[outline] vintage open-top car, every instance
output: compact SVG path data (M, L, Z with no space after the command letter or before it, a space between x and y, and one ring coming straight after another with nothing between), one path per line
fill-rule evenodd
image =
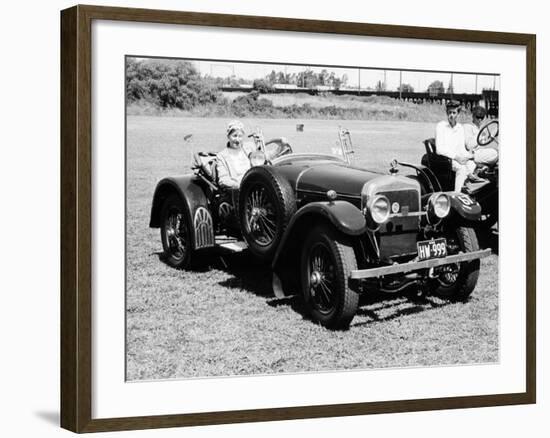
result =
M160 229L166 263L177 268L187 268L197 252L212 248L240 251L246 248L256 257L270 264L273 272L273 289L278 297L301 292L309 316L315 321L330 328L347 328L357 311L360 294L375 290L393 293L412 288L421 293L432 293L449 300L465 300L475 288L480 270L480 258L490 255L490 250L480 250L473 226L480 216L480 205L465 194L442 191L432 172L425 167L393 161L386 170L376 171L354 167L351 162L353 151L349 132L341 128L339 134L341 154L294 153L290 146L267 149L260 133L254 135L258 151L251 155L252 166L242 179L239 190L222 190L217 182L215 154L196 154L193 174L162 179L156 186L149 225Z

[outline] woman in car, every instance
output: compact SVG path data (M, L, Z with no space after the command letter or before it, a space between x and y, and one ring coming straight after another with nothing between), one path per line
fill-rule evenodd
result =
M251 166L249 157L252 152L256 150L254 143L250 142L244 142L244 125L239 120L234 120L228 123L226 131L228 140L225 148L217 154L217 165L218 181L220 185L225 188L238 188L242 177Z
M232 189L238 189L242 178L248 169L252 166L251 161L251 156L260 149L254 142L245 141L245 132L243 123L237 120L232 120L227 127L226 132L228 140L225 149L221 151L217 154L217 164L218 182L221 187ZM263 159L269 161L284 153L290 147L285 138L276 138L268 141L264 145L275 144L278 146L270 153Z

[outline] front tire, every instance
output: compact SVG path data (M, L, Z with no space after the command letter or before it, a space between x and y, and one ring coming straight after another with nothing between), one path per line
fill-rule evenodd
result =
M184 269L190 266L192 258L191 231L185 208L180 197L176 195L170 195L164 202L161 211L161 239L163 247L163 259L168 265L177 269Z
M347 328L357 311L359 300L359 294L350 288L349 277L352 270L357 269L357 263L353 248L345 238L328 227L318 227L311 231L305 241L301 256L301 278L303 298L306 309L313 320L328 328L335 329L342 329Z
M464 262L454 265L448 265L443 267L443 271L433 283L433 292L440 297L452 301L466 301L475 288L478 280L480 269L480 259L475 259L470 261ZM480 247L478 241L474 228L468 227L457 227L454 231L447 236L447 245L456 248L455 251L451 251L450 254L456 253L460 251L467 252L478 251Z

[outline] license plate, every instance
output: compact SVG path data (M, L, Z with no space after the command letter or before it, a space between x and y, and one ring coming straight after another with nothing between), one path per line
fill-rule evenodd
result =
M418 257L420 261L425 260L437 258L442 258L447 256L446 239L444 238L430 240L417 242Z

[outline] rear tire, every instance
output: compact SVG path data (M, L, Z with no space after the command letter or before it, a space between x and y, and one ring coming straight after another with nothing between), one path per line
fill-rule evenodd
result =
M177 269L184 269L190 266L192 260L193 252L191 238L191 230L184 204L180 197L174 194L169 196L164 202L161 211L161 239L163 247L163 259L168 265Z
M359 300L359 294L350 288L349 277L352 270L357 269L357 264L354 251L347 239L328 227L317 227L311 231L306 239L302 250L300 267L303 298L306 309L313 320L328 328L335 329L346 329L357 312Z
M449 272L446 274L442 274L439 278L434 280L432 289L435 294L442 298L452 301L466 301L475 288L478 280L480 268L480 259L475 259L470 261L459 263L458 266L454 265L449 265ZM447 235L448 245L454 242L462 252L471 252L479 250L479 245L475 229L470 227L457 227L452 234Z

